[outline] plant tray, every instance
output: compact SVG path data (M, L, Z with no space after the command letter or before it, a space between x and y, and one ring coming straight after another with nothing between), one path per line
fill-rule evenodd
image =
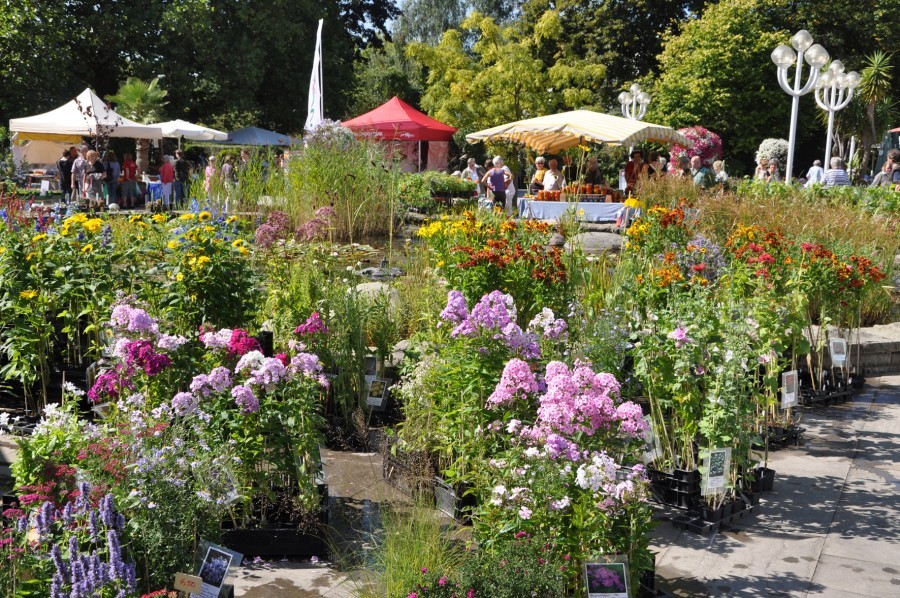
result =
M715 532L728 524L732 523L749 516L758 508L758 505L745 505L743 509L735 512L719 521L715 522L706 522L699 513L693 511L680 515L672 520L672 524L677 528L704 535Z
M292 528L256 529L236 528L223 531L222 541L225 546L246 556L318 557L327 559L328 551L327 541L317 534L306 533Z

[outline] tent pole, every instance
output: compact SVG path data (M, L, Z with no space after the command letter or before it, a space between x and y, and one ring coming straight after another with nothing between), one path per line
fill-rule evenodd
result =
M418 171L422 173L422 142L420 139L418 142Z

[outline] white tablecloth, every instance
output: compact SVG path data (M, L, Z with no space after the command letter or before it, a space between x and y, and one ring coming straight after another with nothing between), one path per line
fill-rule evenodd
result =
M616 221L618 212L624 207L624 203L583 203L579 202L576 207L579 212L583 210L583 214L578 214L578 220L594 222L611 222ZM538 219L558 219L569 209L576 206L576 203L560 202L527 201L522 217Z

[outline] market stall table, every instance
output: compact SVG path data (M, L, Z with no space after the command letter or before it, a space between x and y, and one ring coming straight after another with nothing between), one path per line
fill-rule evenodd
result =
M578 220L593 222L612 222L616 221L620 211L625 207L623 203L588 202L546 201L526 200L522 217L527 218L545 220L554 219L558 220L569 210L576 209Z

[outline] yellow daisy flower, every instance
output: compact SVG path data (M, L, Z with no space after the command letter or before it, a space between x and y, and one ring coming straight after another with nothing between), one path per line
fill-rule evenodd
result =
M176 240L172 240L167 243L167 248L173 250L178 248L179 244L180 243Z
M47 236L45 233L41 233L34 236L33 237L31 242L36 243L43 240L47 238Z
M30 290L21 291L20 293L20 297L26 299L30 300L34 298L38 295L38 292L34 290L28 289Z
M89 243L82 247L81 252L84 253L90 253L93 249L93 245Z
M189 221L194 219L194 214L192 213L188 213L181 216L180 215L180 220L185 221Z
M101 229L103 225L103 221L99 218L95 218L87 220L83 223L84 229L93 234L98 233Z
M161 214L155 214L152 216L152 220L157 223L162 223L166 221L167 219L165 215Z
M211 219L212 216L210 212L206 211L201 211L198 217L199 221L203 222L207 220Z

